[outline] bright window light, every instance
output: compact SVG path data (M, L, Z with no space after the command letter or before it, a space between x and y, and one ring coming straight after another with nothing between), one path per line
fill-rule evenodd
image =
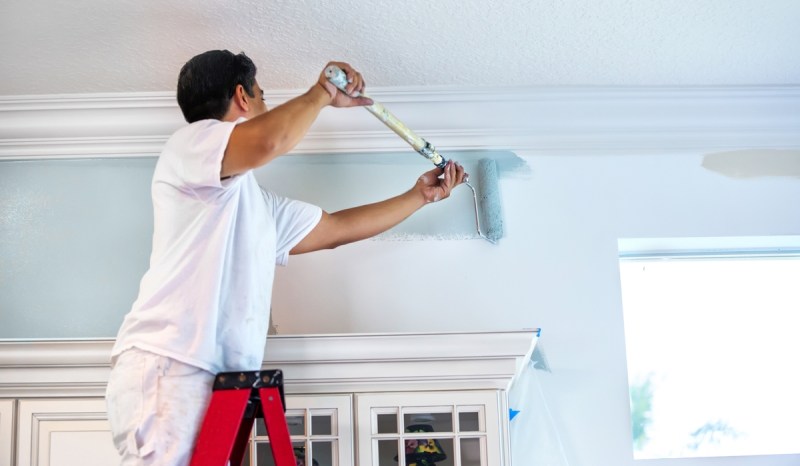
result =
M800 454L800 272L800 251L783 249L750 250L632 253L625 252L621 242L620 266L634 452L634 459L782 454Z

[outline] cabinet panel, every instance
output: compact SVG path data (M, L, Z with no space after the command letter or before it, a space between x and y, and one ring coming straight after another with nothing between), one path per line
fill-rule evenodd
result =
M113 445L109 426L107 421L105 400L99 398L84 399L36 399L19 401L19 410L17 460L17 465L46 466L105 466L119 463L120 459Z
M11 466L13 458L15 406L15 400L7 399L2 399L0 402L0 466Z
M286 395L286 418L296 456L308 466L316 465L325 466L349 466L354 464L353 447L353 404L351 395ZM262 466L274 466L269 445L269 439L262 419L258 419L253 430L245 465Z
M427 392L370 393L356 395L358 457L360 466L406 466L414 464L424 464L423 460L442 466L496 466L504 464L501 434L506 417L501 415L500 391L481 391Z

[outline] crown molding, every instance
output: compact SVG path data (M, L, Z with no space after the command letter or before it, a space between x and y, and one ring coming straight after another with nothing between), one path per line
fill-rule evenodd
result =
M263 369L278 368L284 371L286 393L343 393L396 390L505 389L538 338L538 329L500 332L468 332L407 334L275 335L267 339ZM110 356L114 341L110 339L91 340L54 340L0 341L0 398L64 396L103 396L110 369Z
M715 150L800 147L800 86L693 87L547 87L525 88L384 88L371 91L372 98L381 102L411 128L442 150L499 149L551 154L658 151ZM156 156L169 135L184 124L172 92L152 92L148 93L17 96L0 97L0 159L129 157ZM293 153L339 153L396 151L409 147L375 118L361 109L325 109ZM274 107L303 91L270 92L265 96L269 107Z

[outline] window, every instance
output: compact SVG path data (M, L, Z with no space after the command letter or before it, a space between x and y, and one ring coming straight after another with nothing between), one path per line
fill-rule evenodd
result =
M665 240L621 240L619 261L622 291L634 453L635 459L800 453L800 364L800 237L748 238Z

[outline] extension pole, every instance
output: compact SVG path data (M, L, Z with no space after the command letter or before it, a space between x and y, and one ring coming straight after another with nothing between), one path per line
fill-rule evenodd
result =
M417 135L380 103L372 99L374 104L363 107L375 116L410 145L421 155L429 160L439 168L444 168L448 160L438 153L435 147L423 138ZM348 82L345 72L335 65L330 65L324 70L327 80L344 93ZM468 174L464 180L465 185L472 191L473 196L476 227L479 236L494 244L498 244L496 240L489 237L483 233L480 220L480 212L477 193L475 189L469 182ZM360 94L361 97L370 97L365 94ZM353 98L360 95L352 95Z

